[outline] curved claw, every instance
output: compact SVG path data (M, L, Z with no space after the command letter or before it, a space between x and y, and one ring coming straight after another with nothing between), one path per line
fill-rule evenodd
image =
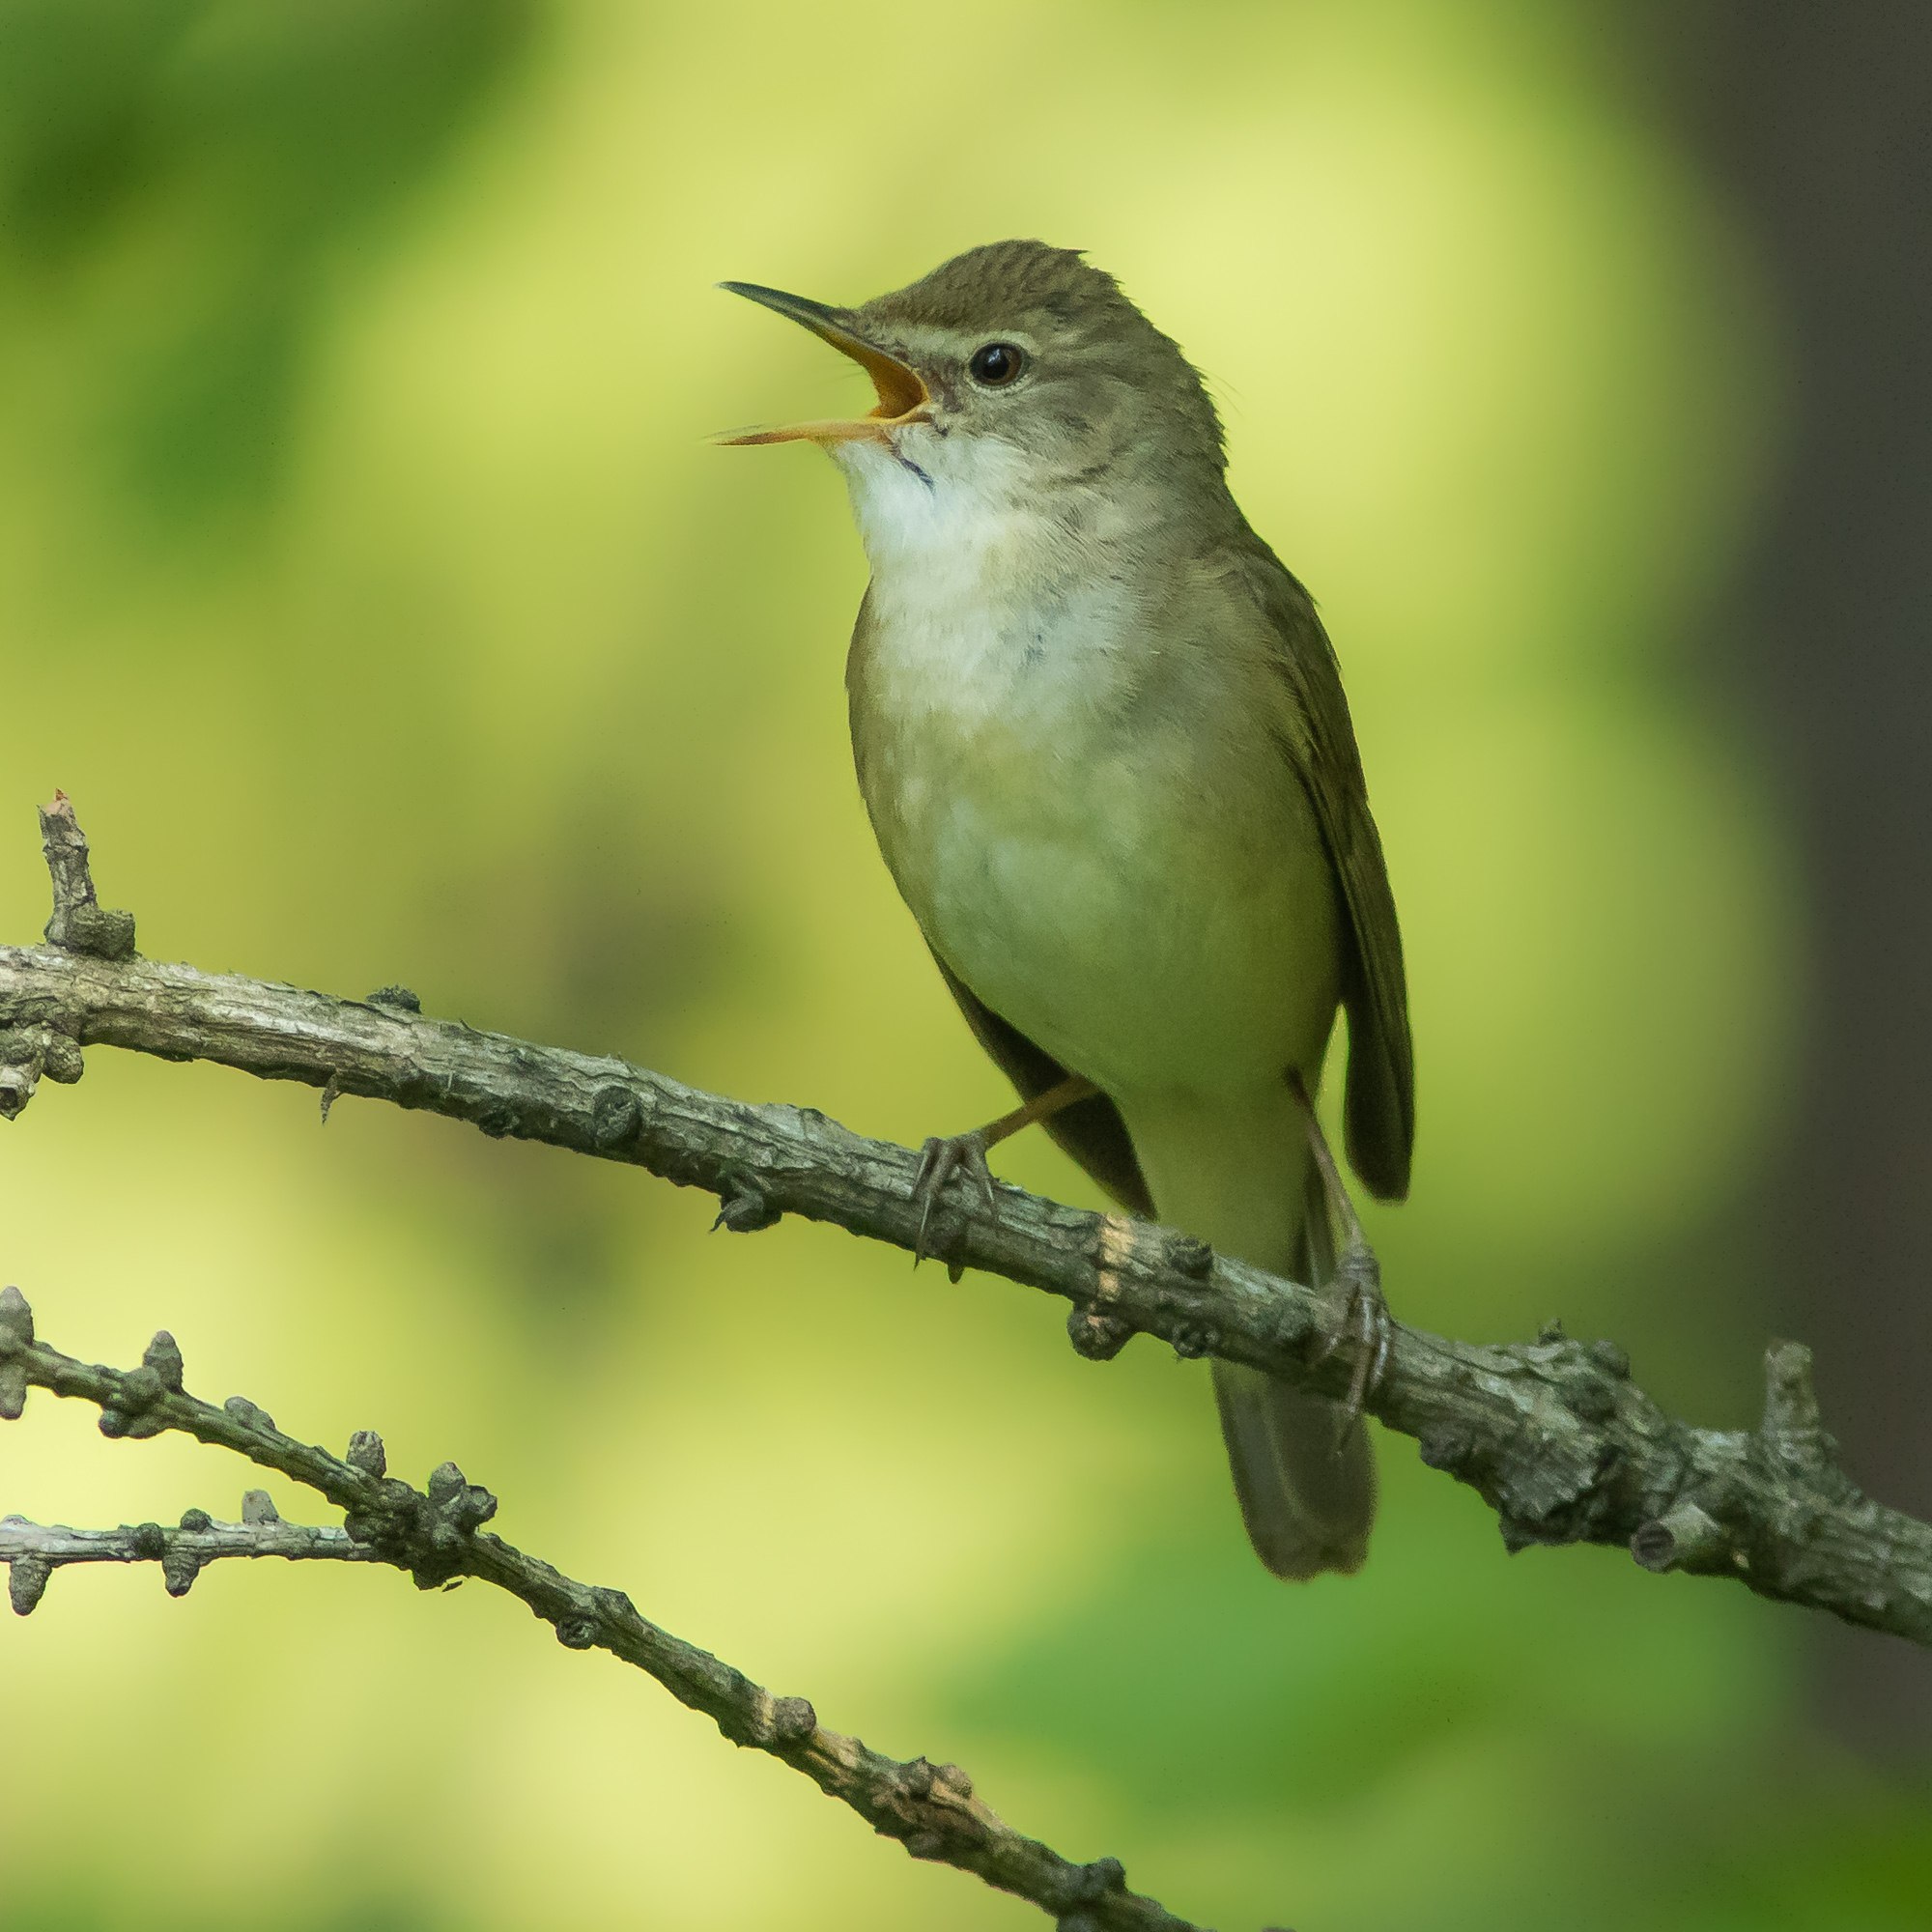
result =
M1328 1335L1318 1358L1324 1359L1347 1345L1352 1353L1350 1383L1342 1409L1341 1435L1345 1435L1361 1418L1367 1398L1381 1385L1393 1345L1393 1322L1380 1285L1379 1264L1365 1241L1352 1238L1338 1261L1329 1292Z
M978 1189L988 1215L997 1218L998 1210L992 1177L986 1160L987 1137L983 1129L957 1135L929 1137L923 1144L912 1189L912 1198L923 1206L914 1246L914 1266L928 1257L927 1235L933 1207L955 1173Z

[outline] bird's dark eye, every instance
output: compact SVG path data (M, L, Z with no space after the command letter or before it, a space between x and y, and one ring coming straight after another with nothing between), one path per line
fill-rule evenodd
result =
M1024 368L1026 359L1024 353L1017 345L1002 342L994 342L982 346L974 353L968 364L969 373L980 384L986 386L1003 386L1014 381Z

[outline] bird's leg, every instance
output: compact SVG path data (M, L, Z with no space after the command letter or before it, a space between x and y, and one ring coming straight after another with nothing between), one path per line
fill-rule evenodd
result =
M1082 1076L1070 1075L992 1122L961 1135L929 1138L924 1142L913 1186L913 1199L923 1204L914 1249L915 1265L927 1256L926 1236L933 1206L955 1172L979 1189L988 1215L997 1215L997 1204L986 1155L990 1149L1030 1125L1047 1120L1071 1105L1094 1095L1099 1089Z
M1329 1335L1321 1353L1324 1357L1346 1345L1352 1346L1353 1359L1350 1388L1344 1406L1343 1434L1359 1420L1368 1395L1378 1385L1386 1367L1392 1342L1392 1324L1380 1284L1379 1264L1367 1241L1350 1193L1321 1125L1313 1101L1298 1071L1291 1069L1286 1078L1300 1109L1323 1189L1344 1237L1329 1292Z

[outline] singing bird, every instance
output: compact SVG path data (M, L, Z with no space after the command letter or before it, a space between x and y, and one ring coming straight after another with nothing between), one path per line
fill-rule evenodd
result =
M927 1206L954 1178L992 1198L985 1149L1037 1120L1115 1200L1262 1267L1330 1287L1359 1357L1349 1404L1303 1394L1246 1367L1215 1361L1214 1386L1240 1511L1256 1551L1274 1574L1298 1578L1360 1566L1375 1511L1375 1478L1359 1405L1383 1316L1370 1260L1311 1108L1338 1009L1350 1019L1345 1140L1354 1172L1378 1198L1406 1194L1413 1131L1412 1055L1397 917L1335 655L1309 595L1251 528L1228 488L1222 425L1198 373L1109 277L1073 250L1009 240L969 250L897 292L844 309L745 282L721 285L803 325L869 372L878 400L868 413L730 435L728 442L813 441L842 469L871 573L847 660L851 731L860 784L885 863L973 1031L1025 1102L984 1129L928 1141L919 1184ZM1331 1210L1349 1241L1338 1264Z

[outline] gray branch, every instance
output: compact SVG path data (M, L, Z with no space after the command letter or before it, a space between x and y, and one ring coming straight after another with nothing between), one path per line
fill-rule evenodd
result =
M81 1048L102 1043L171 1060L200 1060L321 1089L325 1105L350 1094L440 1114L480 1128L634 1166L719 1196L721 1226L749 1233L794 1213L912 1251L919 1232L911 1151L853 1134L814 1110L724 1099L618 1060L549 1048L423 1015L414 994L390 986L360 1001L81 950L0 948L0 1114L19 1111L38 1078L77 1079ZM1701 1430L1669 1416L1632 1378L1626 1353L1612 1342L1575 1342L1553 1326L1529 1345L1464 1344L1396 1324L1387 1368L1368 1406L1387 1428L1417 1439L1424 1461L1474 1489L1493 1510L1509 1548L1585 1542L1626 1547L1645 1568L1732 1577L1757 1592L1932 1645L1932 1526L1870 1500L1843 1475L1818 1416L1805 1349L1782 1342L1767 1352L1764 1422L1756 1431ZM935 1214L937 1248L955 1269L972 1267L1065 1298L1072 1345L1090 1359L1111 1358L1137 1333L1156 1336L1186 1355L1216 1354L1330 1396L1345 1393L1350 1364L1328 1347L1323 1300L1310 1289L1216 1255L1200 1241L1150 1224L1079 1210L1001 1184L993 1214L958 1188Z
M342 1528L283 1523L264 1492L247 1492L240 1524L220 1523L193 1509L171 1530L153 1522L102 1531L42 1527L13 1516L0 1520L0 1559L9 1563L12 1607L25 1615L40 1604L53 1569L84 1561L157 1562L169 1595L184 1596L207 1562L234 1555L378 1562L401 1569L424 1591L474 1577L519 1598L571 1650L603 1649L650 1675L686 1706L703 1714L734 1744L762 1750L798 1770L916 1858L952 1864L1054 1915L1060 1932L1204 1932L1131 1889L1118 1860L1075 1862L1010 1828L976 1795L972 1781L956 1765L895 1759L821 1724L807 1698L775 1695L739 1671L644 1618L622 1591L582 1584L481 1527L497 1515L497 1500L447 1462L419 1490L388 1474L381 1436L357 1431L341 1458L286 1435L261 1407L237 1395L217 1408L185 1392L182 1352L165 1330L154 1337L139 1367L128 1372L80 1362L37 1340L31 1308L16 1288L0 1289L0 1418L18 1419L30 1387L98 1406L100 1432L111 1438L144 1438L174 1431L227 1449L309 1488L346 1513Z
M264 1491L250 1491L244 1493L242 1522L223 1522L195 1508L185 1512L176 1530L168 1531L154 1521L109 1529L78 1529L64 1525L42 1525L14 1515L0 1517L0 1561L10 1565L10 1602L15 1613L25 1615L38 1605L54 1570L76 1564L158 1562L169 1596L185 1596L205 1565L222 1558L280 1557L291 1560L373 1561L373 1552L337 1526L288 1523L280 1519Z

